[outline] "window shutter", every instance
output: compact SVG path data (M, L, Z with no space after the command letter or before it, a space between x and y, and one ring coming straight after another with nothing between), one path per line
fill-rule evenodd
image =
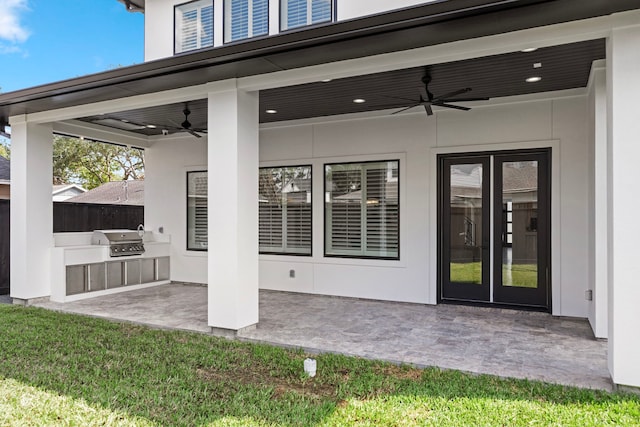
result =
M189 10L191 11L186 11L182 14L181 31L181 41L180 52L197 49L198 45L198 37L197 26L198 28L197 10Z
M331 248L338 250L360 250L362 243L362 200L361 177L361 171L359 168L355 170L338 170L332 169L332 180L333 194L331 206Z
M195 202L195 241L196 245L204 248L208 248L208 208L207 185L207 175L203 176L199 176L195 178L196 195Z
M201 35L201 39L199 48L203 48L213 46L213 41L214 33L213 35L214 17L213 5L201 7L200 27L201 27L200 33Z
M267 35L269 31L269 4L268 0L253 0L252 23L252 32L251 36Z
M372 251L380 253L393 252L397 253L398 249L398 223L398 201L397 180L392 181L387 178L393 175L388 173L386 165L377 165L366 169L366 186L367 190L366 211L366 233L367 243L366 247L367 251Z
M325 232L326 239L325 254L330 255L362 257L398 258L399 250L399 191L397 170L399 166L399 161L334 164L325 166L325 184L328 192L325 208L326 227Z
M231 33L230 36L230 41L242 39L248 37L249 31L249 0L231 0L230 5L230 17L229 15ZM227 21L227 26L229 26L229 21Z
M311 23L318 23L327 21L331 20L331 0L312 0L312 10Z
M212 0L201 0L196 2L184 4L176 7L175 12L175 40L176 38L175 49L176 53L179 53L203 48L213 46L213 4Z
M311 254L312 224L311 183L311 166L292 167L261 168L259 176L259 249L261 253L278 253Z
M256 36L268 34L268 0L227 0L225 3L225 41L234 41Z

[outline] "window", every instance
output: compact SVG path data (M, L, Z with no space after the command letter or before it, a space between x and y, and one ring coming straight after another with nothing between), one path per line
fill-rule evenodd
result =
M213 0L199 0L184 4L175 7L175 53L180 53L204 48L213 46Z
M390 161L336 164L325 164L325 254L331 256L364 257L399 259L399 188L398 177L399 161Z
M312 213L311 190L311 166L297 166L293 167L277 167L261 168L259 174L259 253L269 253L303 255L311 255Z
M269 13L268 0L225 0L225 42L229 42L262 35L267 35L269 30L268 25L268 19Z
M196 171L194 172L187 172L187 250L207 250L208 246L208 220L207 171Z
M308 25L331 21L332 19L332 6L333 0L281 0L281 29L286 30Z

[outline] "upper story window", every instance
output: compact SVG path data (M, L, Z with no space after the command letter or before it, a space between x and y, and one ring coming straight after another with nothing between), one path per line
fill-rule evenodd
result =
M225 43L257 36L267 35L269 30L269 0L225 0L225 14L224 18L225 22Z
M286 30L295 28L324 22L328 22L332 20L333 0L281 0L281 29Z
M214 17L213 6L213 0L198 0L176 6L175 9L175 53L181 53L213 46L213 21Z

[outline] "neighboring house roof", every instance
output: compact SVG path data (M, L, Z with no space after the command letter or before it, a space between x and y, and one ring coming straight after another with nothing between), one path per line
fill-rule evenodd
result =
M10 181L10 161L4 157L0 155L0 182L6 181Z
M100 186L72 198L65 200L65 202L74 203L118 204L125 205L144 205L144 180L129 180L127 181L116 181L104 183Z
M72 197L82 194L87 191L87 190L78 185L74 184L62 184L58 185L53 185L53 192L52 190L53 201L64 201Z

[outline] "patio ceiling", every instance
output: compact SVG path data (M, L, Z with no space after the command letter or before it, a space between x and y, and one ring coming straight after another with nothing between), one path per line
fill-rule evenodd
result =
M605 39L599 39L569 44L542 48L532 52L516 52L473 59L333 80L266 90L260 92L260 122L264 123L399 108L410 103L397 99L402 98L418 100L421 94L425 96L421 79L427 72L433 77L429 88L436 96L463 88L471 88L472 91L462 96L495 98L580 88L586 87L593 61L605 58ZM162 135L162 128L174 133L184 119L184 102L116 113L107 115L82 117L82 121L128 130L143 135ZM188 105L191 112L189 119L193 128L207 128L207 99L190 101ZM539 76L543 80L533 83L524 81L531 76ZM473 101L458 104L473 107ZM353 103L358 98L367 101L363 103ZM270 114L266 110L274 110L278 112Z

